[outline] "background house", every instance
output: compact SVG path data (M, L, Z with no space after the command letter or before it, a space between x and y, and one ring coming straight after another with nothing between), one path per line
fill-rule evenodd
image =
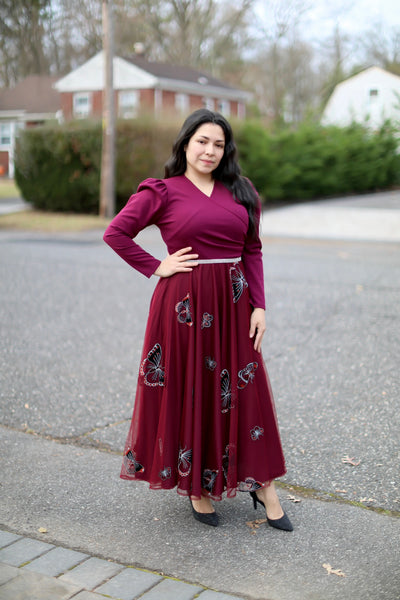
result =
M57 78L47 76L31 75L12 88L0 90L0 176L14 177L14 162L13 158L15 139L20 129L42 124L46 121L58 118L61 105L61 101L59 93L53 86Z
M169 115L185 115L198 108L204 107L221 112L226 116L245 118L245 103L252 97L249 93L233 88L227 84L204 73L188 67L147 61L142 55L135 55L132 59L114 57L114 82L116 111L119 118L131 118L146 112L156 116ZM104 85L104 52L99 53L75 70L56 82L55 87L60 93L64 119L92 117L100 117L102 112L102 92Z
M347 125L354 121L361 123L367 122L373 127L379 127L386 118L395 121L400 121L400 77L389 72L379 67L371 67L338 84L335 88L326 106L321 120L322 124L332 124L342 126Z

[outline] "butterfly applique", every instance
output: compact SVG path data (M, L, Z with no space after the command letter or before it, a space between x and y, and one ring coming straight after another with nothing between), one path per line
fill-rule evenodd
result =
M165 467L160 471L159 475L162 480L165 480L171 477L171 468L169 467Z
M248 363L246 367L238 372L238 376L239 380L237 386L240 390L241 389L245 388L249 382L253 382L255 374L255 372L258 367L258 362L252 362Z
M190 297L189 292L182 300L175 305L175 310L178 314L177 318L179 323L185 323L189 326L193 325L192 315L190 309Z
M132 474L131 475L144 472L144 468L136 459L132 451L128 450L124 457L124 460L123 460L125 468L128 474Z
M202 479L202 488L211 492L212 492L218 473L218 470L205 469L203 472Z
M254 441L256 441L260 439L260 438L264 433L264 429L259 426L255 426L250 432L251 439Z
M236 265L230 268L230 275L232 284L233 300L234 303L238 302L245 288L247 288L248 284L241 269Z
M202 320L201 327L202 329L211 327L214 316L206 312L204 312L202 316Z
M205 365L208 370L213 371L214 371L218 363L209 356L206 356L205 359Z
M221 394L222 406L221 410L223 414L227 412L232 408L232 397L230 379L229 373L225 368L221 373Z
M187 477L190 473L191 469L192 455L192 449L186 450L186 446L184 449L180 449L178 459L178 472L181 477Z
M165 378L165 370L163 366L161 366L162 352L160 344L156 343L152 349L151 349L142 363L140 369L140 373L144 378L145 384L152 387L158 386L164 386Z
M249 492L258 490L259 489L263 487L263 485L262 484L251 477L247 477L245 480L240 482L239 485L239 491Z

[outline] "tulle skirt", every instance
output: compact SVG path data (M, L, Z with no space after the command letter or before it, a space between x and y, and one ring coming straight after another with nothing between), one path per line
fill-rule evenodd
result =
M179 494L196 498L206 495L219 501L225 491L230 498L238 491L254 491L286 473L271 388L262 355L254 350L249 334L251 307L242 263L226 263L201 264L191 272L160 279L152 297L145 336L132 421L126 443L121 474L122 479L147 481L152 489L170 489L176 487Z

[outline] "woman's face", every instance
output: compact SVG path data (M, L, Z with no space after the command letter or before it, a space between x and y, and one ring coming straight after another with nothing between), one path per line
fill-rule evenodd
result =
M204 177L208 178L212 177L212 173L218 166L224 154L225 139L224 132L221 126L213 123L205 123L199 127L190 139L185 149L187 166L186 171L187 176Z

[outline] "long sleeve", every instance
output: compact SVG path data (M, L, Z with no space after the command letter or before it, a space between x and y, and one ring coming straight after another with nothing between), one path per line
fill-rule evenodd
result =
M265 309L265 303L264 280L262 254L262 244L259 235L259 226L261 210L260 202L258 202L256 210L256 236L252 238L247 237L243 251L242 256L243 263L249 288L250 302L254 308L261 308Z
M132 195L127 204L111 222L104 234L103 239L113 250L131 266L149 278L158 267L161 261L157 259L132 240L140 231L149 225L155 224L162 214L168 202L168 193L165 184L162 180L148 179L141 183L136 194Z

